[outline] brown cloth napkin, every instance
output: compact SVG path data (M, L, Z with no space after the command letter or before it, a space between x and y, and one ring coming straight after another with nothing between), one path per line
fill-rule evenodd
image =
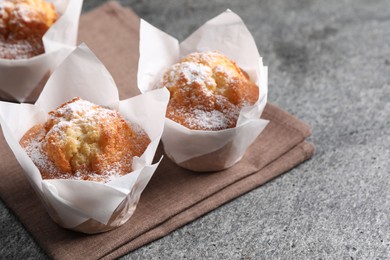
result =
M127 223L117 229L97 235L87 235L62 229L51 220L23 174L21 169L0 132L0 197L15 213L26 228L50 257L61 259L91 259L102 258L109 259L121 256L143 245L159 238L188 223L227 202L257 187L283 173L311 157L314 152L314 146L304 140L310 135L310 128L306 124L275 106L268 104L262 117L271 121L253 145L249 149L241 161L229 169L220 172L199 174L185 170L175 165L165 156L158 169L143 193L135 213ZM82 16L80 27L80 42L85 41L107 67L112 74L120 90L121 98L125 98L137 93L136 82L137 60L138 62L139 18L129 9L123 8L113 1L108 3ZM160 158L163 152L160 146L156 158Z

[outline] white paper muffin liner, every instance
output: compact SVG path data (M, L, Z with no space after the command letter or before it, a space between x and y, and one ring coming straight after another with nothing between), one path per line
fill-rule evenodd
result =
M158 166L159 162L153 164L152 162L163 131L166 109L169 98L169 91L165 89L160 89L120 101L117 88L112 77L103 65L89 49L86 45L82 44L71 53L50 77L35 105L0 102L0 121L5 138L23 169L26 176L42 201L53 220L63 227L86 233L97 233L112 229L125 223L133 214L141 194ZM125 119L140 126L147 134L151 141L142 156L133 158L133 172L105 183L86 181L57 179L43 180L39 171L22 147L19 145L19 141L26 132L34 125L44 123L47 119L47 113L67 101L76 96L94 103L118 110Z
M0 99L3 100L17 102L26 102L24 101L34 102L38 96L47 79L51 73L65 58L76 46L79 20L83 0L48 0L48 2L52 2L60 16L58 20L50 27L43 37L43 42L46 53L27 59L10 60L8 59L0 59Z
M159 86L162 76L169 67L177 62L183 57L193 52L212 51L217 50L236 62L239 67L249 74L252 81L258 85L260 94L256 103L241 110L236 127L218 131L191 130L167 118L162 139L165 152L174 162L183 167L195 171L218 171L232 166L242 158L247 149L254 141L267 125L268 121L260 118L266 104L268 88L267 84L267 67L263 66L262 59L257 49L254 39L239 16L228 10L207 22L186 39L179 44L178 40L151 25L145 21L141 19L140 34L140 56L138 68L138 87L142 93L147 93Z

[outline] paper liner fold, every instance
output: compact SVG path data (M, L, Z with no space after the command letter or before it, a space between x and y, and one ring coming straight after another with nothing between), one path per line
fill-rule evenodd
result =
M0 100L16 102L35 102L47 79L47 74L52 72L66 57L75 47L77 39L79 19L83 2L83 0L51 0L60 16L59 19L52 25L42 38L45 50L45 53L28 59L13 60L5 59L0 59Z
M63 227L87 233L96 233L106 231L121 225L130 218L137 204L141 194L155 171L160 161L152 165L155 153L162 134L166 108L169 98L169 91L165 89L160 89L121 101L119 101L118 92L113 79L106 69L86 45L82 44L71 53L52 75L45 86L36 104L20 104L0 102L0 120L5 138L23 169L34 189L42 200L53 220ZM110 181L104 184L90 181L68 180L61 179L43 180L38 169L18 143L25 132L33 126L46 121L47 113L75 96L80 97L91 102L118 110L125 119L140 126L148 135L151 141L142 156L133 158L133 172Z
M254 105L245 107L241 110L236 127L218 131L211 131L191 130L169 119L166 119L162 140L166 154L176 163L185 168L195 171L218 171L232 166L240 160L249 146L264 129L269 121L260 118L266 104L268 88L267 84L267 67L264 67L254 39L239 16L228 10L207 22L186 39L179 44L178 40L154 27L145 21L141 19L140 32L140 56L138 68L138 86L141 92L145 93L159 87L162 76L167 69L183 57L193 52L212 51L216 50L221 52L232 60L249 75L251 79L259 88L259 98Z

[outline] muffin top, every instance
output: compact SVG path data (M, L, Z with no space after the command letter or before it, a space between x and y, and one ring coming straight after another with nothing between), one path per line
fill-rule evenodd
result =
M150 142L146 133L139 127L126 121L117 111L106 108L78 98L74 98L49 113L49 117L45 124L34 127L27 132L20 142L40 170L44 179L53 179L58 178L91 180L104 182L115 176L119 176L132 172L132 160L134 156L141 156Z
M30 58L45 52L42 40L43 36L53 23L58 19L58 15L53 4L49 3L44 0L6 0L0 2L0 58L9 59L21 59Z
M259 94L259 88L252 82L247 74L237 66L237 64L221 53L216 51L210 51L206 52L201 52L191 53L169 68L163 76L161 85L170 91L171 96L167 111L167 117L191 129L198 130L220 130L235 127L241 109L245 106L252 105L257 101Z

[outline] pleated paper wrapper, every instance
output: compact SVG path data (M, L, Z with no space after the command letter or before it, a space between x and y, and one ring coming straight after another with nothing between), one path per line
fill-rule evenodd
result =
M169 91L165 89L160 89L120 101L117 88L112 77L102 64L86 45L82 44L72 52L51 76L35 104L0 102L0 121L5 139L15 155L31 185L43 202L49 214L55 222L65 228L87 233L97 233L107 231L123 224L131 217L142 193L160 162L153 163L153 159L163 131L166 108L169 98ZM27 154L19 144L20 139L33 125L45 123L47 117L47 113L76 96L102 106L106 106L117 110L127 120L140 126L147 134L151 142L142 156L133 158L133 171L125 175L105 183L100 183L91 181L58 179L48 180L43 180L39 171Z
M165 154L177 164L185 168L199 172L217 171L231 167L243 157L247 149L261 133L269 122L260 118L266 104L268 88L267 83L267 67L263 66L262 60L253 37L239 16L229 9L216 17L208 21L181 43L176 39L141 19L140 32L140 58L138 66L138 87L142 93L146 93L157 88L165 71L172 65L176 63L183 57L193 52L212 51L219 51L237 63L239 67L249 74L251 80L258 85L260 94L256 103L241 110L236 127L217 131L191 130L167 118L165 122L165 128L162 138Z
M56 10L60 15L58 19L48 30L44 35L42 39L44 45L45 53L31 58L14 60L6 59L0 59L0 100L16 102L35 102L48 78L53 71L76 46L78 30L79 19L83 2L83 0L47 0L54 4Z

